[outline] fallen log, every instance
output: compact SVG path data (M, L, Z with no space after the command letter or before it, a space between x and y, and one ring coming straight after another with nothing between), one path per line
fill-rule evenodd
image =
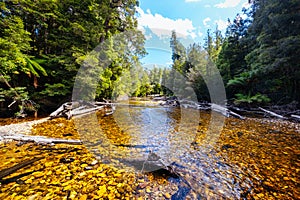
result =
M28 160L25 161L15 165L12 167L7 168L0 171L0 181L5 177L15 172L20 169L25 167L43 158L44 157L35 157L35 158Z
M151 148L158 147L157 145L138 145L124 144L117 144L114 146L120 147L135 148L146 148L153 147Z
M50 114L50 118L56 118L58 116L64 115L64 114L70 110L71 110L72 106L72 102L68 102L63 104L59 107L59 108Z
M243 119L244 121L245 117L238 114L234 112L229 110L229 114L236 117L240 119Z
M88 114L94 112L103 108L105 106L98 106L95 104L94 104L87 102L67 102L62 105L56 110L50 114L50 119L62 117L64 117L68 119L70 119L74 116L80 116L78 115Z
M300 120L300 116L298 115L291 115L292 118L296 118L296 119Z
M82 143L82 141L78 140L64 139L50 138L42 136L34 136L19 134L0 134L0 143L1 141L12 140L26 142L33 142L39 144L56 144L63 143L68 144L81 145Z
M269 111L260 107L258 108L266 113L270 114L270 115L281 119L285 119L287 118L283 116L278 114L271 111Z
M212 103L211 106L211 110L215 111L216 112L220 113L225 116L228 117L229 117L229 114L228 109L222 106Z
M211 110L216 111L214 112L218 112L227 117L229 117L231 115L240 119L244 119L243 120L246 118L232 111L227 108L220 105L214 104L212 102L211 106Z
M98 106L94 108L90 108L78 110L73 110L70 112L71 116L75 116L89 113L99 110L103 108L103 106Z

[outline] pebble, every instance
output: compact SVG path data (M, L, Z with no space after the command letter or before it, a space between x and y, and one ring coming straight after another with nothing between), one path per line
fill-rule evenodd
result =
M170 199L171 197L172 196L168 193L166 193L164 194L165 198Z
M147 183L142 183L138 185L140 186L139 187L142 189L143 189L149 184Z
M146 188L146 193L151 193L152 192L150 187L148 185Z
M92 161L90 165L93 166L97 164L98 162L99 161L95 160L93 161Z

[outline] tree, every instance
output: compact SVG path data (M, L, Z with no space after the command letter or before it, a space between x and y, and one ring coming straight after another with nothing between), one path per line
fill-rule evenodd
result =
M235 85L235 81L230 81L237 79L237 80L245 78L245 74L248 70L248 66L245 60L245 56L249 53L250 43L251 41L247 39L247 32L249 24L249 18L243 19L241 15L238 13L232 23L228 18L228 26L226 32L226 37L223 41L221 49L219 49L219 53L217 59L216 64L222 76L224 83L226 87L227 96L230 100L235 98L235 94L245 91L245 87L249 86L247 81L239 82ZM246 9L244 12L248 12ZM242 85L242 83L246 85Z
M300 44L299 39L299 20L295 20L299 17L298 9L300 5L299 1L286 1L257 0L251 1L252 5L249 10L243 10L247 17L245 20L239 14L227 28L227 35L217 62L218 67L221 71L222 75L227 86L227 93L230 98L234 98L235 102L254 103L266 103L271 100L274 103L286 103L294 100L299 101L299 56L298 58Z
M27 88L29 95L41 104L51 105L55 107L64 101L70 100L75 79L78 70L83 64L86 59L102 60L96 54L91 56L89 53L100 44L108 45L104 55L110 59L110 63L105 68L101 77L100 90L97 90L97 98L107 97L109 98L114 87L114 82L118 81L123 72L130 70L131 66L137 63L139 58L145 54L144 46L144 38L141 32L136 30L137 26L137 21L135 17L135 10L139 3L135 0L124 1L96 0L89 0L85 1L73 0L52 1L40 0L16 0L12 1L4 1L0 3L1 18L0 27L1 25L0 36L1 54L7 56L1 56L3 65L1 65L1 73L13 87L23 86ZM46 75L47 72L48 76L40 79L37 85L37 79L39 75ZM16 77L16 73L22 73L29 74L25 76L18 75L18 78L10 78ZM29 86L29 81L33 81L33 87ZM15 35L7 35L10 33Z
M172 57L173 63L172 67L178 71L179 73L183 74L184 72L184 64L186 60L186 50L184 46L178 39L175 31L172 31L170 42L170 46L172 51Z
M264 1L255 1L257 9L255 13L253 23L249 29L249 33L255 41L256 43L250 52L246 55L246 60L252 71L255 71L258 79L256 87L256 91L266 94L276 101L288 102L294 100L300 101L299 90L299 77L300 73L299 68L299 63L300 59L298 55L300 51L300 22L296 19L299 18L299 11L300 1L274 1L266 0Z
M31 40L29 36L30 34L24 28L24 24L21 18L17 16L12 15L9 9L6 8L4 3L2 1L0 4L1 11L0 30L0 82L3 86L0 90L0 101L4 101L3 107L7 107L12 102L17 102L21 106L25 104L22 102L29 100L28 92L31 91L38 86L37 78L41 75L46 76L47 74L44 68L36 62L36 60L31 56L27 53L31 50L30 43ZM21 110L25 108L22 107Z

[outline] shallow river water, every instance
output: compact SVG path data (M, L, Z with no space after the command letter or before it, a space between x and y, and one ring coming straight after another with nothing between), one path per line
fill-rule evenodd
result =
M79 132L89 149L101 160L119 167L131 166L138 172L154 172L165 166L170 166L180 176L176 178L169 177L169 182L176 183L177 191L171 192L173 199L195 198L200 199L226 199L260 198L271 199L286 198L295 199L300 197L297 188L299 184L299 148L300 138L298 125L287 122L259 119L250 119L242 120L230 118L226 119L218 113L206 113L192 109L161 107L133 106L122 107L118 107L113 115L96 118L101 126L91 126L91 117L87 122L83 119L77 120L75 124L79 127Z
M300 126L296 123L271 119L246 118L245 120L224 117L218 113L204 112L193 109L138 105L130 106L118 106L113 115L105 116L103 112L84 116L70 121L62 119L57 119L39 124L34 127L32 134L71 139L82 139L84 145L68 145L64 144L52 146L20 143L16 142L0 144L0 170L10 167L25 160L35 157L43 156L36 164L23 168L0 182L0 199L175 199L300 199L299 185L300 163Z

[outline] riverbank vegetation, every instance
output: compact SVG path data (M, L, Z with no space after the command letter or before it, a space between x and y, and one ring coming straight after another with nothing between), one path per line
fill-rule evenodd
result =
M144 96L152 94L172 95L172 90L165 85L180 84L178 73L187 80L196 93L199 101L211 101L205 80L209 77L213 79L212 66L216 66L222 77L226 90L228 102L232 104L247 106L287 104L293 102L299 102L300 97L299 64L300 34L299 1L285 1L253 0L250 8L245 9L232 20L228 19L227 35L223 36L217 27L214 31L208 29L204 45L195 43L185 48L173 31L170 41L173 63L170 68L163 69L155 67L149 70L143 70L139 58L146 55L144 44L145 39L142 33L137 30L137 21L135 16L137 1L76 1L32 1L16 0L0 2L1 19L0 24L0 78L1 82L0 97L1 116L10 116L16 112L21 116L25 111L29 113L38 110L48 113L66 101L70 101L75 78L79 68L89 59L95 59L101 61L99 54L92 56L90 52L100 44L105 44L105 55L110 61L101 76L94 96L97 100L108 99L126 94L133 96ZM113 36L120 34L127 34L122 40Z

